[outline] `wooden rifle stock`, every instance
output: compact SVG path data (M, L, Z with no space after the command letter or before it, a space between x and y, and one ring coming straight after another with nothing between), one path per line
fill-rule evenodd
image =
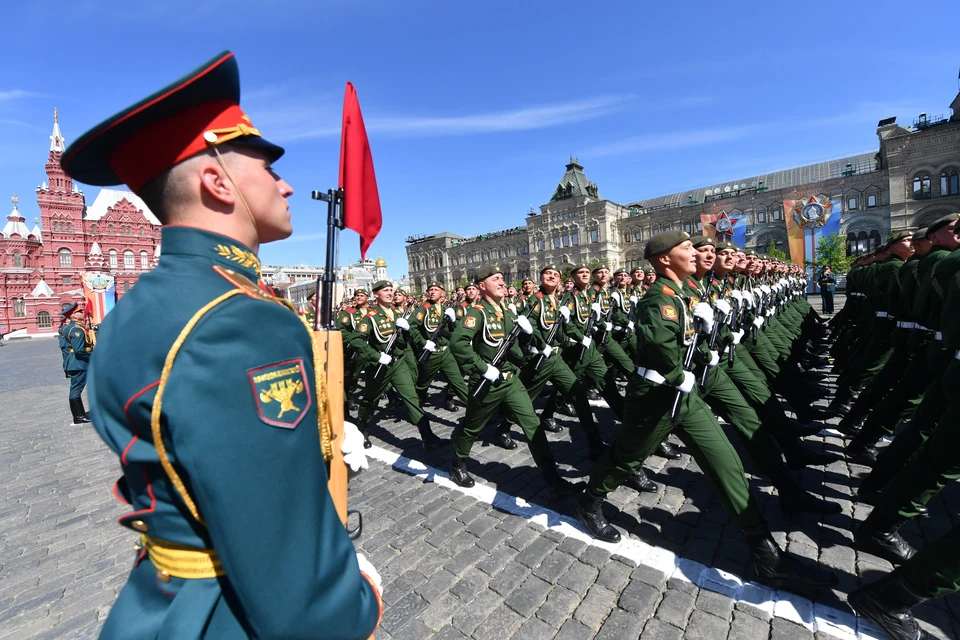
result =
M381 352L390 356L398 338L402 331L400 328L395 326L394 333L391 335L383 352ZM391 365L378 364L378 366L374 373L373 381L380 381L385 374L387 367ZM411 316L412 314L420 305L418 304L412 306L409 312L400 317L405 320Z
M454 309L459 300L459 296L443 307L444 308L438 326L430 335L429 340L435 343L439 337L445 325L450 320L446 313L447 309ZM419 355L417 361L419 365L425 363L434 352L424 349Z
M324 376L326 392L326 406L318 409L325 411L331 428L332 458L327 462L328 476L328 489L341 522L346 526L347 520L347 495L348 469L341 450L344 434L344 405L342 400L344 396L344 370L342 333L336 330L322 329L314 332L316 369L315 376Z

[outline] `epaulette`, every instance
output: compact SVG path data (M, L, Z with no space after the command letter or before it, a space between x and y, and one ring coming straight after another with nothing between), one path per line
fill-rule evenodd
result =
M543 296L542 292L537 292L535 296L542 299L543 297Z
M667 295L673 296L677 293L671 288L667 286L663 286L663 293Z
M366 317L374 317L377 315L375 311L371 311L366 314Z
M473 304L472 307L473 309L477 309L482 310L483 308L482 304L478 302L478 303Z
M345 309L349 314L353 314L357 312L357 309L356 309L352 307L348 307Z
M599 291L600 290L600 286L598 284L594 284L593 287L593 288L595 291Z
M251 298L275 303L292 309L288 301L270 295L246 278L231 270L215 264L212 268L229 282L246 295Z
M429 309L431 305L430 304L429 302L425 302L422 306L423 309Z

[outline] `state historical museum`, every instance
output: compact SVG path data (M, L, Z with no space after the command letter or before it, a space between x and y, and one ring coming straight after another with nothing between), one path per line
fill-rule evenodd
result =
M59 325L59 313L65 304L85 302L82 279L84 273L97 272L114 277L115 294L118 299L135 284L140 275L156 266L160 253L160 223L141 200L132 192L114 189L102 189L92 205L87 206L84 194L62 170L59 162L66 145L61 133L56 110L45 169L46 180L35 190L41 217L29 227L19 209L19 197L12 196L12 209L0 233L0 334L25 329L30 334L56 333Z

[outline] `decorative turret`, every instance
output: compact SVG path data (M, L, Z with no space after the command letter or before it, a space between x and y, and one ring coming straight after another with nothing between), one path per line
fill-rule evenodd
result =
M50 151L61 153L65 150L65 142L59 127L58 118L58 109L54 108L54 120L53 131L50 137L51 144L50 145Z
M387 263L382 257L382 255L380 255L374 264L375 268L375 280L382 280L387 278Z
M0 236L8 239L15 235L19 235L21 239L26 240L30 234L25 224L25 219L20 213L18 209L18 204L19 200L17 195L13 195L11 199L13 206L11 213L7 217L7 222L2 231L0 231Z
M86 260L86 266L95 270L101 270L104 264L104 258L98 242L94 241Z
M571 155L570 161L566 166L566 170L549 202L553 202L580 196L585 196L597 199L601 198L598 191L598 186L587 178L583 172L583 167L579 165L578 160Z
M36 241L41 244L43 243L42 234L39 224L39 218L34 217L35 224L34 228L31 230L30 235L35 237Z

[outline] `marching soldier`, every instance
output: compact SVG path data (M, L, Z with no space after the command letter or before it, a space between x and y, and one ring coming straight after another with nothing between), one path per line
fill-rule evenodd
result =
M237 638L258 637L369 638L381 617L379 576L370 563L356 553L329 494L326 462L332 457L329 418L324 408L326 385L314 359L313 333L289 301L275 298L259 286L259 245L291 235L288 199L294 190L271 168L284 150L266 141L240 108L238 68L233 54L226 51L193 72L86 132L65 151L60 164L73 179L98 186L127 184L162 222L163 255L156 269L144 275L104 319L91 363L90 394L94 427L118 457L123 473L114 493L132 507L119 523L140 535L131 572L101 631L101 638ZM347 424L341 449L357 471L365 464L359 432Z
M694 374L684 368L684 353L698 336L695 321L705 330L711 328L714 312L706 305L693 305L684 291L683 281L696 271L696 254L688 235L680 231L669 231L652 238L645 247L645 258L651 261L657 271L657 278L638 305L638 367L628 384L623 427L616 441L594 468L576 511L577 518L595 538L608 542L619 542L620 534L602 515L601 506L605 496L616 489L674 428L689 448L701 469L713 479L713 486L743 533L751 552L750 567L753 578L775 588L800 585L828 587L837 583L833 573L782 551L774 541L752 497L738 456L698 393ZM671 419L675 396L679 401L675 427Z
M456 317L452 306L444 308L443 303L445 294L443 285L437 282L428 284L427 301L415 314L411 331L411 340L419 351L428 350L431 354L419 368L416 388L421 405L425 403L426 394L432 381L439 371L447 379L445 407L446 411L456 411L456 405L453 399L454 394L465 404L467 400L467 391L463 376L452 353L448 349L449 338L452 332L446 328L432 341L431 337L443 321L444 316L448 316L451 328L455 323Z
M366 306L369 294L363 289L357 289L354 294L353 304L347 306L337 314L335 322L337 329L341 332L344 350L344 383L345 405L348 412L355 409L355 399L361 368L352 345L351 340L360 320L366 313ZM316 298L315 294L311 297Z
M409 419L417 428L427 452L444 447L448 443L433 433L429 420L423 411L416 388L417 370L415 361L403 334L394 337L395 332L400 331L406 333L410 331L410 324L393 306L393 286L390 281L382 280L375 283L372 288L376 301L372 309L362 318L350 339L352 348L359 356L363 367L367 372L367 379L364 393L358 413L359 426L364 438L364 447L369 448L371 444L368 437L370 420L373 416L380 398L390 389L395 390L400 400L407 409ZM387 349L393 339L393 350L388 354Z
M469 283L464 289L464 300L458 304L456 308L456 315L458 320L462 319L465 315L468 309L479 302L480 293L476 283Z
M519 324L527 338L527 345L533 329L525 315L516 316L502 304L506 289L502 274L498 267L486 267L479 270L476 277L481 297L480 302L468 309L462 322L458 324L451 339L451 347L462 369L469 377L471 389L475 389L484 378L492 384L489 393L481 400L470 394L463 420L454 432L453 443L454 450L450 470L451 479L461 487L472 487L476 483L465 467L473 444L497 407L518 424L523 431L535 464L539 468L552 495L557 498L577 493L581 488L562 478L559 474L545 435L528 394L520 380L518 366L508 358L498 368L490 364L496 353L513 329L514 323ZM517 360L523 358L520 343L514 343L511 348L513 358Z

